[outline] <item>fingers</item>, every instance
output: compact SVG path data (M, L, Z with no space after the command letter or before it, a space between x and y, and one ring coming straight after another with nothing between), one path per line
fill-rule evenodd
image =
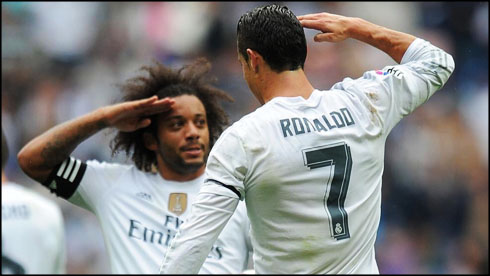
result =
M150 125L151 124L151 120L148 118L146 118L138 122L136 129L137 127L137 129L144 128Z
M154 95L155 96L152 96L148 98L139 100L139 102L145 103L146 102L154 102L152 101L158 100L158 96Z
M323 42L325 41L330 42L334 42L336 36L328 27L326 23L321 20L316 20L302 19L304 20L300 20L300 22L304 28L306 28L318 30L322 32L314 36L314 41L319 42Z
M321 33L314 36L314 41L317 42L334 42L334 38L332 33Z
M169 105L173 104L174 100L167 97L162 99L158 100L158 96L154 95L154 96L144 99L138 100L133 102L134 106L138 108L142 108L155 105Z
M164 98L151 103L150 103L149 107L161 108L165 108L166 107L168 111L175 102L175 100L171 99L167 97L168 98Z
M149 98L133 102L132 108L136 115L143 115L147 116L165 112L171 109L172 104L176 101L167 97L159 100L157 96L154 96Z
M339 42L344 40L349 37L347 30L350 21L347 17L321 12L323 13L309 14L297 17L300 22L304 28L314 29L322 32L314 36L314 41L319 42Z
M298 16L297 15L297 19L301 21L302 20L316 20L318 19L323 15L327 13L315 13L313 14L309 14Z
M319 20L303 19L299 21L300 22L304 28L314 29L322 31L328 31L324 29L326 28L326 27L324 22Z

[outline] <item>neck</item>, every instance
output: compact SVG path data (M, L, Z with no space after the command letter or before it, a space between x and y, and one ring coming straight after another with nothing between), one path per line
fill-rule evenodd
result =
M201 176L205 171L205 165L204 163L201 167L194 171L190 172L178 172L175 170L166 165L163 161L160 156L157 156L157 168L158 172L164 179L173 181L184 182L193 180Z
M205 168L204 164L203 166L194 172L188 173L179 173L166 167L158 170L160 174L164 179L173 181L184 182L193 180L199 177L204 173Z
M314 88L309 81L306 76L302 68L294 71L285 71L278 73L271 71L266 72L263 77L259 89L262 100L262 104L267 102L276 97L295 97L300 96L306 99L308 99L313 92Z

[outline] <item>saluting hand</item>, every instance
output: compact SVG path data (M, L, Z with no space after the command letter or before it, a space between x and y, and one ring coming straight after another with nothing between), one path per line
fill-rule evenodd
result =
M108 106L102 108L107 126L116 127L121 131L128 132L134 131L138 129L146 127L150 125L151 121L148 117L156 114L165 112L170 110L174 100L167 97L159 100L157 96L152 96L152 97L144 99L120 103Z
M352 18L347 17L324 12L320 13L310 14L300 16L296 16L304 28L315 29L323 32L315 35L314 40L317 42L339 42L344 40L349 37L348 31L351 24Z

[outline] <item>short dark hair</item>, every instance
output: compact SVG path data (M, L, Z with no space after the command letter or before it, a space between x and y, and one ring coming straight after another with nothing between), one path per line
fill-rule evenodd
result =
M2 170L3 170L7 162L9 154L8 147L5 135L2 127Z
M193 95L197 97L205 107L210 138L210 148L212 147L223 130L228 124L229 120L228 116L220 105L218 101L223 100L230 102L235 101L232 97L222 90L210 85L217 80L204 77L209 71L212 65L204 58L199 58L194 63L184 66L178 70L174 70L157 62L152 66L142 66L141 70L148 72L149 76L140 76L130 79L121 87L124 94L123 101L129 101L147 98L157 94L159 99L167 97L176 97L182 95ZM111 143L112 153L113 155L121 149L129 156L131 149L133 150L131 157L137 168L144 171L151 171L152 165L156 165L157 160L156 155L153 151L147 149L144 144L143 135L146 131L152 133L156 136L157 115L152 115L150 126L146 127L133 132L125 132L119 131Z
M303 27L293 12L286 7L273 4L255 8L242 15L238 22L237 31L238 50L248 63L248 57L246 52L247 48L257 51L274 71L279 72L290 70L304 69L304 64L307 53L306 39Z

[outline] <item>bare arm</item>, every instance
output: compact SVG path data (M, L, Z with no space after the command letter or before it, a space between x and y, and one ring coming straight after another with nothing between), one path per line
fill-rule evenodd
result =
M140 128L148 126L151 122L148 116L167 111L171 108L173 100L167 98L159 100L154 95L153 97L145 99L111 105L100 108L80 117L56 126L35 138L22 148L17 157L21 169L30 177L40 182L44 182L55 167L69 157L71 153L79 144L101 130L107 127L115 127L122 131L134 131Z
M385 52L398 63L400 63L404 54L410 45L417 37L408 34L392 30L372 23L360 18L348 17L326 13L318 13L299 16L297 17L303 27L321 31L322 33L316 35L314 39L318 42L339 42L349 38L353 38L371 45Z

